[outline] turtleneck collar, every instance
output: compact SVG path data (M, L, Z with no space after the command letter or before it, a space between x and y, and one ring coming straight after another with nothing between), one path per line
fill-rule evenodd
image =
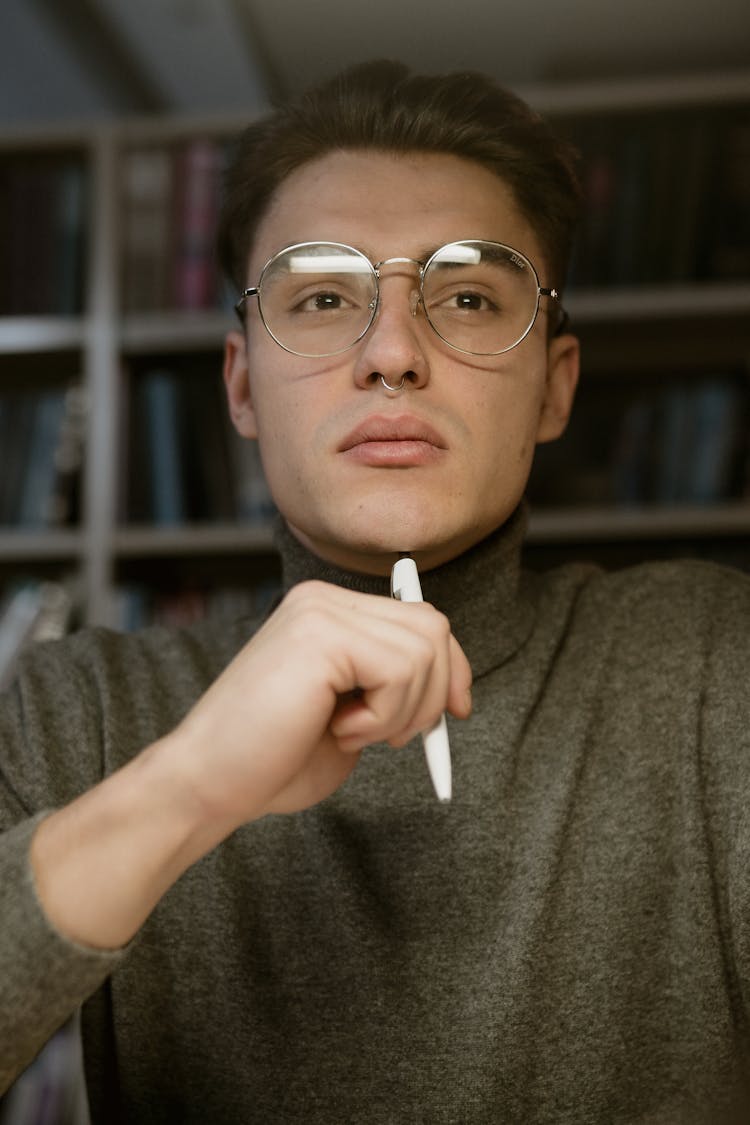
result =
M534 623L535 611L530 591L521 582L520 554L527 523L526 507L522 504L503 526L462 555L444 565L419 574L424 598L446 615L471 664L475 679L509 659L525 641ZM284 591L305 580L317 579L365 593L390 596L389 578L347 571L322 560L307 549L294 537L283 522L278 522L276 538L282 561Z

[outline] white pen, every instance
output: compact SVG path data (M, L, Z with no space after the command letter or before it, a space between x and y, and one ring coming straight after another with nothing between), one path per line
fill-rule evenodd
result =
M435 792L439 800L446 802L451 801L452 791L452 775L450 751L445 714L443 714L433 727L422 733L422 737L427 764ZM391 581L391 597L407 602L422 602L423 598L416 564L411 557L405 556L398 559L392 568Z

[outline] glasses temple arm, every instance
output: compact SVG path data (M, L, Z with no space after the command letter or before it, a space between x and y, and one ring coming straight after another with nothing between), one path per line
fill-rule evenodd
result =
M553 299L556 305L558 322L554 331L555 336L560 335L567 331L570 325L570 317L567 311L562 304L560 298L560 294L556 288L552 288L540 287L539 292L540 296L549 297Z
M258 287L251 287L244 290L238 300L234 305L234 310L240 321L244 326L246 317L245 310L245 302L248 297L260 295Z

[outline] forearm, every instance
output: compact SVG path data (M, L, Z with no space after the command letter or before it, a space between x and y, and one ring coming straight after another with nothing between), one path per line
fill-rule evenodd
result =
M32 842L31 862L39 900L53 925L67 938L94 949L117 949L131 940L161 897L188 867L209 850L231 829L207 823L188 769L180 761L179 735L172 735L145 750L128 765L67 806L51 815L39 825Z
M388 599L363 596L361 613L352 615L349 595L335 588L313 583L295 590L170 734L149 746L122 768L40 824L32 845L31 860L40 900L52 923L70 939L101 950L120 947L133 937L161 897L185 870L241 824L270 812L290 812L313 804L334 792L354 767L358 750L368 742L393 735L407 736L432 723L438 710L444 708L451 675L448 624L426 606L404 607ZM355 711L337 715L336 701L357 687L364 687Z
M182 873L233 828L217 816L207 817L188 758L178 731L142 752L133 761L65 807L17 825L0 839L0 1094L25 1068L59 1026L101 985L123 957L123 948L134 936L157 902Z

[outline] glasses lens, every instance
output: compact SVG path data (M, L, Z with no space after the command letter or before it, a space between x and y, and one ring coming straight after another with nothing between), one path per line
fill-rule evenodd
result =
M334 243L306 243L287 248L270 261L264 269L259 286L260 311L267 329L277 342L288 351L304 356L317 357L335 354L352 346L367 330L374 314L377 286L374 271L368 259L353 248Z
M468 353L485 355L498 354L511 349L528 333L537 313L539 283L532 264L519 252L498 243L479 241L465 241L444 246L428 262L423 279L423 298L426 315L440 337L455 348Z

